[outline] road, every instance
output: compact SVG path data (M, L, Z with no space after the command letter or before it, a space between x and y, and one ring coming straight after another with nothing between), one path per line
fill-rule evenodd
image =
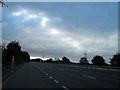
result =
M115 73L101 72L90 70L83 70L78 68L80 67L71 67L70 65L64 64L59 64L47 63L33 62L29 62L31 63L27 63L24 65L16 72L8 78L3 82L3 88L59 88L68 90L72 88L119 88L119 83L120 85L119 79L120 81L119 74L120 73Z

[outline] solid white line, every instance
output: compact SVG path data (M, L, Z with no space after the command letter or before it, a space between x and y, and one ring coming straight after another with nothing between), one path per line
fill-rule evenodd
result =
M66 86L62 86L64 89L69 90Z
M54 80L54 82L59 83L57 80Z
M48 77L52 79L54 77L50 76Z
M90 76L84 75L82 76L87 77L92 79L96 79L97 78Z

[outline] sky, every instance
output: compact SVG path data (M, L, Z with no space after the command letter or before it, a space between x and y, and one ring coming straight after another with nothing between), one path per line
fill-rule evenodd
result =
M109 58L113 56L114 54L118 52L118 3L116 2L76 2L23 2L9 2L7 3L8 7L3 7L2 10L2 43L4 44L9 42L13 40L15 40L19 41L22 47L22 50L28 51L32 59L33 58L38 57L42 58L44 54L45 59L46 58L61 58L65 56L69 58L71 62L79 62L80 58L82 58L83 57L85 52L87 53L87 58L90 63L92 59L95 55L99 55L103 56L106 61L106 63L109 63Z

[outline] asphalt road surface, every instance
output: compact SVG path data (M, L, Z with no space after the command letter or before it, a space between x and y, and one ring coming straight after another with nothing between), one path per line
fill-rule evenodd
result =
M101 72L90 70L82 70L78 68L80 67L72 67L69 65L65 64L61 64L45 63L35 62L31 62L24 65L16 72L8 78L3 82L3 89L6 88L60 88L68 90L72 88L119 88L120 80L119 73L115 73Z

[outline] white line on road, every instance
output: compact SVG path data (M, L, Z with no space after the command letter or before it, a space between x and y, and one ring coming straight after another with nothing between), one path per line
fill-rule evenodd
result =
M50 76L48 77L52 79L54 77Z
M45 71L44 74L46 73Z
M49 75L47 74L46 74L47 76Z
M64 89L69 90L66 86L62 86Z
M54 80L54 82L59 83L57 80Z
M46 76L49 76L50 79L53 79L55 83L59 84L60 83L56 80L52 78L54 77L50 76L49 75L48 73L47 75L47 73L43 71L43 72ZM69 90L66 86L62 86L64 89ZM45 74L45 73L46 73L46 74Z
M90 76L84 75L82 76L87 77L92 79L96 79L97 78Z

